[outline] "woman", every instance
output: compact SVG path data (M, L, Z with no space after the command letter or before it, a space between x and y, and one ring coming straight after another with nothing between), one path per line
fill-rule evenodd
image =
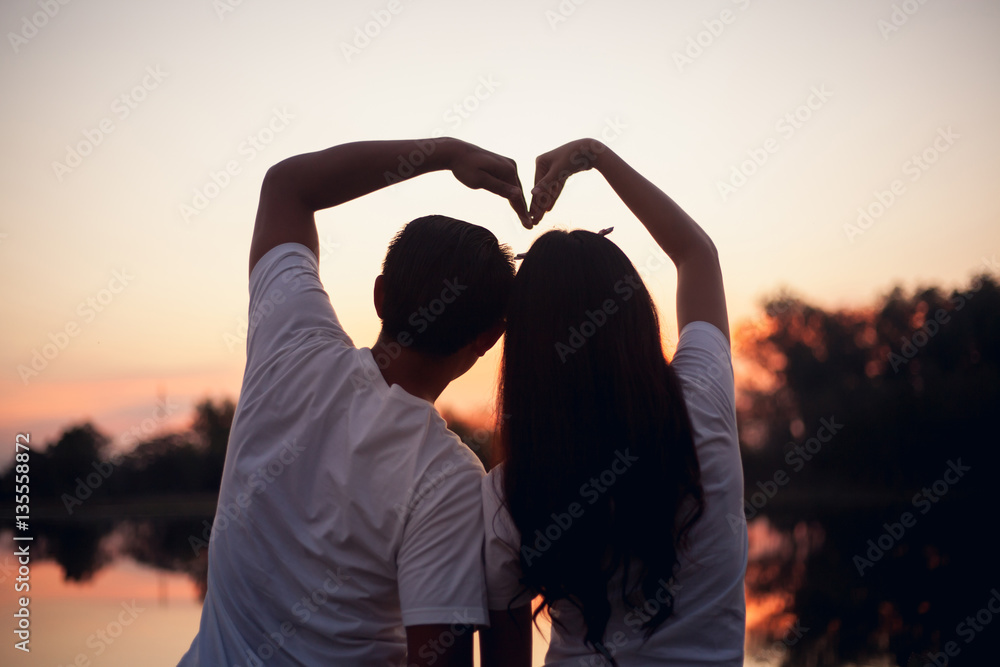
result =
M508 314L499 392L500 464L484 479L485 553L491 625L481 636L483 666L531 664L531 599L538 597L554 622L545 665L742 665L745 617L743 585L747 551L742 470L737 440L729 332L722 275L715 247L705 232L666 195L605 146L594 140L577 140L538 157L530 214L535 225L552 208L568 177L589 168L598 171L676 265L679 344L671 363L664 358L655 306L635 268L616 245L602 235L584 231L549 231L534 242L517 274Z

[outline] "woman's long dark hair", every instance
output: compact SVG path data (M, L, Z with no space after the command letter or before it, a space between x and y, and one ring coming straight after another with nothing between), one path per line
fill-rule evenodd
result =
M645 601L668 599L643 625L646 638L672 614L673 596L663 586L674 574L682 539L705 508L690 421L677 377L663 355L657 310L635 267L615 244L596 233L549 231L534 242L516 276L508 312L498 398L499 458L504 461L503 491L510 514L521 535L522 586L544 599L535 614L563 599L579 609L586 624L585 644L608 658L602 642L611 613L611 595L621 595L626 609L642 607ZM624 574L621 590L609 591L609 581L619 568Z

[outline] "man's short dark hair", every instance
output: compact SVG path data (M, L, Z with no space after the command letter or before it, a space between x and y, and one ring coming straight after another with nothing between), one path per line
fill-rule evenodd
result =
M482 227L441 215L430 215L413 220L398 232L390 244L383 264L384 296L382 312L382 338L433 356L446 356L456 352L503 319L514 278L514 264L512 254L506 245L501 245L493 233Z

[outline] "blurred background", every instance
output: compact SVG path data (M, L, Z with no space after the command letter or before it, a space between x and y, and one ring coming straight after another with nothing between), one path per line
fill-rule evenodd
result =
M0 427L6 444L0 460L0 617L6 618L0 662L15 665L175 665L196 632L206 569L206 550L229 429L245 362L248 252L259 185L266 168L285 157L353 140L455 136L512 157L528 185L536 155L579 136L598 137L678 201L713 236L723 261L732 323L751 550L747 581L747 665L993 665L1000 635L1000 577L993 552L998 503L986 479L998 462L995 417L1000 406L1000 231L995 183L1000 171L1000 6L993 2L717 0L696 3L589 0L485 2L194 0L170 2L7 0L0 5L0 78L3 82L0 247ZM439 212L487 226L519 253L543 230L525 231L504 202L437 172L319 214L322 278L342 322L359 347L374 343L378 328L370 293L388 241L405 221ZM676 344L671 265L596 174L574 178L542 227L616 228L611 237L638 266L660 307L667 351ZM494 351L442 395L437 406L472 448L488 463L497 357ZM15 536L30 536L31 654L12 647L19 578ZM30 520L18 528L14 456L19 433L29 436Z

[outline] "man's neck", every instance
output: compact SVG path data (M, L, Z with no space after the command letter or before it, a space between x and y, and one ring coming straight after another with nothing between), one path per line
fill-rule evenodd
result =
M413 350L402 347L393 341L385 341L380 338L371 348L373 357L387 385L398 385L409 394L434 403L453 378L449 358L438 361Z

